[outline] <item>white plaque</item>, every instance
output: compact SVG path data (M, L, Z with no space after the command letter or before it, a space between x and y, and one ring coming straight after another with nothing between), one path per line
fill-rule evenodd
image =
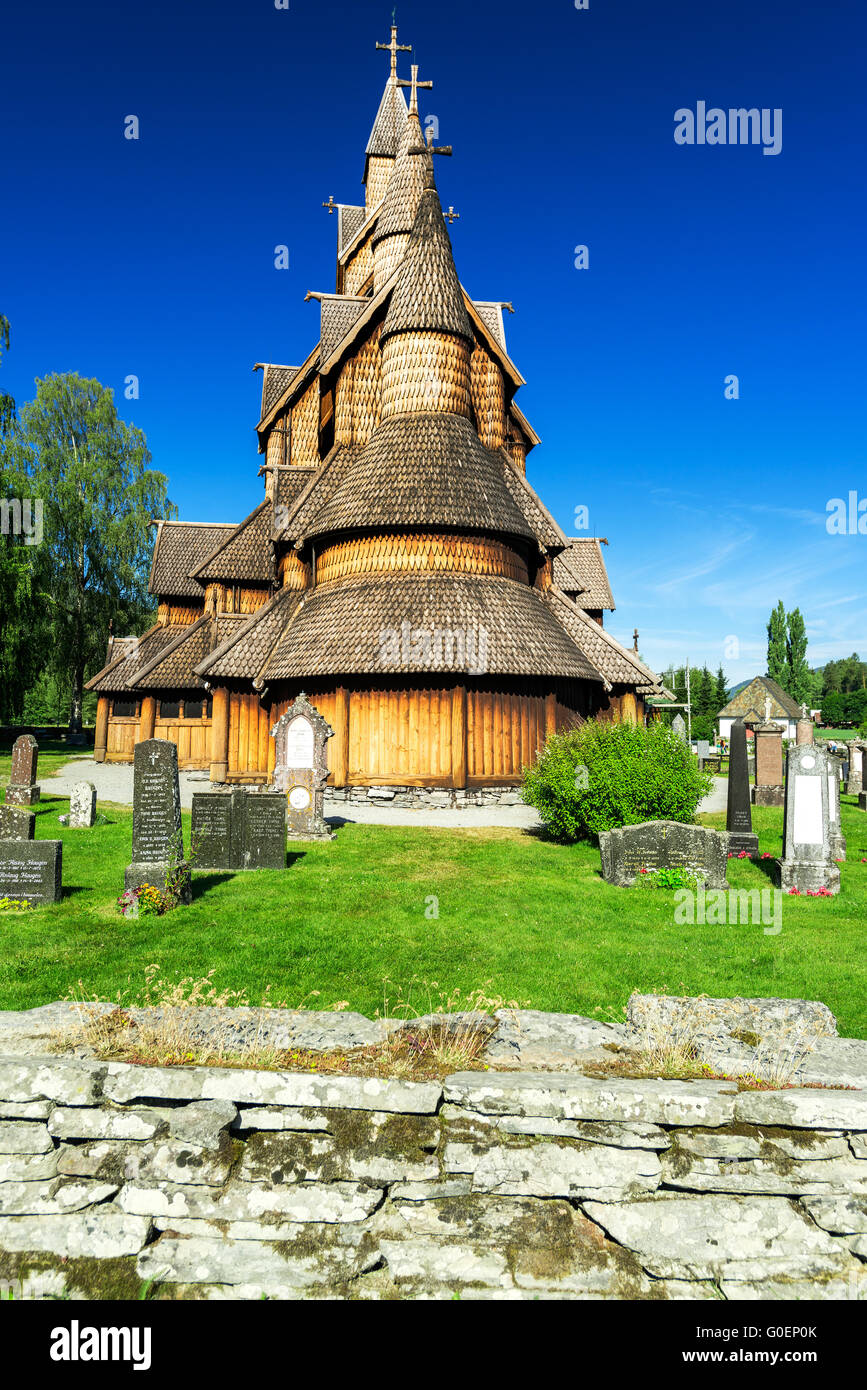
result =
M295 786L290 791L288 797L288 801L293 810L299 811L307 809L311 803L311 797L308 789L302 786Z
M823 845L822 792L822 779L818 776L805 776L796 774L794 789L794 818L793 843L797 845Z
M314 732L311 723L301 715L291 720L286 732L286 751L285 766L292 768L312 768L314 752Z

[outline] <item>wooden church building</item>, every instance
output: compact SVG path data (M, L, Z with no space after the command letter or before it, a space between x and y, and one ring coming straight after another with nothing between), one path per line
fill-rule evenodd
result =
M157 621L143 636L110 641L105 667L88 685L98 692L96 760L131 762L135 742L155 736L177 743L180 767L208 769L214 783L265 783L274 767L273 724L302 689L334 729L329 748L330 782L336 786L474 788L516 783L549 732L593 716L643 720L645 696L662 693L659 678L604 630L603 612L614 608L599 541L566 537L526 479L526 456L540 440L515 401L523 378L507 352L502 303L472 300L459 280L434 175L434 149L424 141L418 113L417 68L410 83L398 81L398 38L392 29L390 72L366 150L364 206L326 204L337 212L336 292L309 295L319 303L319 339L299 366L265 364L258 432L264 499L239 525L157 521L150 587L158 599Z

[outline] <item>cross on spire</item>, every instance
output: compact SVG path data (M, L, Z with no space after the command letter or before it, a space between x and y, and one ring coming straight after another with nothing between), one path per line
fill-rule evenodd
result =
M328 210L330 215L338 209L339 205L334 202L333 194L331 194L327 203L323 201L322 206Z
M418 115L418 89L433 89L433 81L420 82L418 78L419 65L414 63L411 67L411 81L398 80L396 86L411 88L411 98L409 110L410 115Z
M450 206L447 213L443 214L451 226L454 220L459 220L461 215L451 206Z
M398 44L397 39L398 28L394 22L391 27L391 41L387 44L376 42L376 49L390 52L391 56L391 72L390 74L392 83L397 83L397 54L400 52L412 52L412 47Z
M453 146L445 146L435 147L434 142L433 127L428 126L426 133L426 144L422 146L415 146L409 149L408 154L415 155L427 153L433 155L453 156Z

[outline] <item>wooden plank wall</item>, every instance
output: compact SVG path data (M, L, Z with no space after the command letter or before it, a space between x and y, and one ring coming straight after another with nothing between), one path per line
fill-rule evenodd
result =
M450 689L405 689L350 692L348 774L349 783L365 783L451 785L451 739L452 697Z
M133 761L135 744L138 740L139 722L138 718L110 718L108 722L107 735L106 762L120 762L124 763Z
M533 761L546 736L546 703L544 698L509 692L469 690L467 694L467 772L469 785L481 780L519 780L523 767Z
M208 767L210 762L210 720L165 720L157 717L154 728L154 737L174 743L178 750L178 766L182 769L200 769Z

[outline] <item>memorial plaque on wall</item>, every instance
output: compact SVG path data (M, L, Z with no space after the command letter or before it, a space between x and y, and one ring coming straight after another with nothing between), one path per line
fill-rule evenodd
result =
M288 834L290 839L310 840L333 838L333 833L324 820L324 789L328 775L326 741L333 736L333 730L302 692L271 730L276 743L276 764L274 774L274 786L286 796Z

